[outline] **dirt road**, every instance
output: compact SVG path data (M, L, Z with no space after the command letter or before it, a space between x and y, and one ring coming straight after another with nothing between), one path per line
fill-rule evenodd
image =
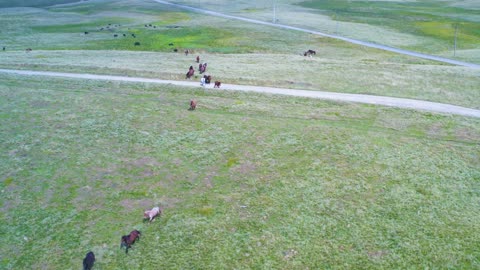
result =
M452 105L425 101L409 99L379 96L341 93L291 89L242 85L222 84L220 90L226 90L255 92L293 96L331 100L345 102L350 102L370 104L426 111L438 113L458 115L480 118L480 110L473 109ZM201 87L200 82L190 81L181 81L154 79L137 77L102 75L75 73L69 73L40 71L18 70L0 69L0 73L5 73L29 76L42 76L59 77L83 79L94 80L119 81L166 84L190 87ZM213 88L212 84L206 88Z

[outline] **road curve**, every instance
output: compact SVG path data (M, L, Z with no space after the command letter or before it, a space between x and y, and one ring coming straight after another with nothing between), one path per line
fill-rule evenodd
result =
M221 90L227 90L275 94L291 96L312 98L345 102L351 102L378 105L439 113L466 116L480 118L480 110L440 103L409 99L379 96L316 91L266 87L228 84L222 84ZM1 73L13 74L29 76L40 76L59 77L94 80L118 81L133 82L148 83L169 84L188 87L201 87L199 82L187 81L166 80L136 77L119 76L78 73L51 72L45 71L15 70L5 69L0 69ZM211 85L206 88L212 88Z
M152 0L158 3L173 6L182 9L188 10L199 13L220 17L237 20L280 28L299 31L317 35L342 40L351 43L368 47L379 49L409 56L431 60L455 65L478 69L480 69L480 65L472 63L459 61L447 58L410 51L387 46L358 40L336 35L329 34L321 32L287 25L268 22L237 16L230 15L189 6L177 4L161 0Z

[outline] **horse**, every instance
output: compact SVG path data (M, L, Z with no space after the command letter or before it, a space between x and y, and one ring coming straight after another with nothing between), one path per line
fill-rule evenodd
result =
M309 49L308 51L304 52L304 56L310 56L311 58L312 55L316 55L316 51Z
M221 82L219 81L215 81L214 86L214 88L220 88L221 84Z
M149 223L150 222L156 217L160 215L161 215L161 209L159 207L155 207L150 210L146 210L144 213L144 219L149 219Z
M202 76L205 78L205 82L206 84L210 84L211 80L211 76L209 74L208 76L206 75Z
M126 249L126 254L128 254L128 249L132 247L130 246L135 243L135 241L140 239L141 232L137 230L133 230L129 235L126 235L122 236L121 241L121 248L125 247Z
M189 110L195 110L197 105L197 101L192 99L190 102L190 106Z
M26 51L27 53L32 51L32 49L31 48L27 48Z
M184 52L187 57L189 53L189 50L187 48Z
M194 74L195 69L194 71L193 66L190 66L189 70L186 75L186 79L190 79Z
M93 266L95 261L95 257L94 253L90 251L90 252L87 253L86 256L83 261L83 269L86 270L91 270Z
M207 67L207 63L204 63L199 65L200 74L201 74L205 72Z
M196 63L199 63L200 59L200 57L198 55L196 58Z

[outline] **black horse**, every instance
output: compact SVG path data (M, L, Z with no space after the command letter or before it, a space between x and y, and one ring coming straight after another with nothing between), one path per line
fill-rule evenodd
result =
M87 253L86 256L83 261L83 269L86 270L91 270L93 266L95 261L95 257L94 253L90 251L90 252Z
M304 56L309 56L316 55L316 51L310 49L304 53Z

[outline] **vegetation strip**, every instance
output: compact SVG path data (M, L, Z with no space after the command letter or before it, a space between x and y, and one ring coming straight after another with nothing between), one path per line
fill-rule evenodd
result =
M315 91L303 90L295 89L297 90L278 88L240 85L226 84L222 84L222 89L229 90L245 91L285 95L332 100L361 103L419 110L441 113L445 113L480 118L480 110L471 109L453 105L424 101L408 99L368 95L339 93ZM198 82L191 82L133 77L105 75L86 74L76 73L53 72L24 70L16 70L0 69L0 72L24 75L45 76L77 78L93 80L102 80L157 83L193 87L199 86Z
M351 43L392 52L415 57L456 65L463 66L471 68L480 69L480 65L436 56L400 49L387 46L358 40L337 35L334 35L312 30L275 23L265 22L263 21L236 16L228 15L216 12L192 7L178 4L171 3L167 1L157 0L153 1L163 4L170 5L175 7L192 11L209 15L218 16L226 18L270 26L286 29L299 31L331 38L337 39Z

